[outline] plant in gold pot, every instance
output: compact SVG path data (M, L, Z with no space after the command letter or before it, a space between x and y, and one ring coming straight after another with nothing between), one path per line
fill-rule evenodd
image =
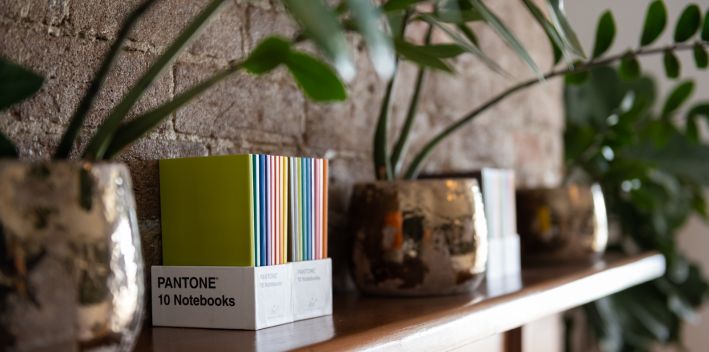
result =
M92 105L135 22L157 2L146 0L128 14L65 130L52 160L40 161L15 160L20 154L12 140L0 132L0 280L0 350L130 350L141 325L144 302L143 266L130 176L125 164L107 161L152 129L177 109L224 78L244 71L256 75L265 74L284 65L306 95L314 101L344 100L347 92L336 71L345 78L354 74L347 41L336 13L320 1L307 2L286 0L285 5L303 30L291 40L273 36L263 39L244 59L231 62L206 79L178 94L170 100L127 121L125 117L147 89L226 1L211 0L164 50L108 114L82 150L73 150L86 116ZM42 84L41 77L5 59L0 59L0 111L32 95ZM378 22L377 10L367 2L352 1L344 10L350 10L376 56L375 63L384 68L393 59L379 27L368 28L365 24ZM297 43L311 39L334 66L296 48ZM69 160L71 155L81 155L77 160Z
M363 219L358 213L364 209L385 209L380 213L370 212L364 221L353 221L351 226L354 238L354 276L359 288L366 292L410 295L416 293L416 288L423 284L426 276L434 273L433 267L451 261L459 238L448 238L448 249L439 256L427 256L409 249L408 242L432 241L433 237L419 237L419 233L431 233L434 219L415 220L420 214L407 211L410 207L392 203L393 196L387 196L412 187L430 155L444 141L492 107L504 101L515 93L562 76L569 82L580 82L587 78L589 70L619 63L622 73L630 76L639 74L638 56L663 54L671 71L676 71L676 52L690 50L700 59L706 61L709 36L709 26L696 5L691 5L676 21L674 43L652 46L669 21L662 0L653 1L648 8L640 44L620 54L608 54L617 31L612 12L606 11L599 19L595 43L590 55L586 55L563 11L563 2L559 0L522 0L520 6L532 16L547 36L554 59L552 68L544 73L504 22L481 0L390 0L381 5L389 20L398 60L410 61L418 66L414 84L403 88L411 91L409 105L396 140L392 143L388 142L392 95L399 76L396 71L384 90L373 142L373 157L376 183L356 185L351 202L352 219ZM472 109L438 132L411 156L407 156L411 131L414 125L425 79L430 70L454 72L456 58L462 55L473 55L487 68L506 76L504 68L480 48L474 30L484 25L495 32L532 71L537 77L519 82ZM484 233L474 233L468 251L481 258L485 257ZM373 251L370 237L386 239L389 232L401 233L402 241L380 241L378 251ZM480 276L484 271L484 260L482 265L469 265L460 270ZM405 276L412 270L418 270L422 279L413 285ZM439 285L441 294L460 290L451 288L462 283L449 280L450 286ZM408 267L412 257L425 258L425 263L415 263L416 267ZM380 275L376 272L390 272L393 264L398 265L397 275ZM432 43L433 32L438 32L445 40ZM402 221L388 214L393 209L399 211ZM421 208L432 208L436 202L415 205ZM470 280L467 284L468 289L474 289L476 280ZM415 227L407 226L416 221L422 225ZM701 37L693 39L702 26ZM592 256L602 252L601 245ZM482 217L482 208L474 211ZM476 204L472 197L467 203ZM472 216L465 220L472 223ZM452 181L440 180L441 184Z

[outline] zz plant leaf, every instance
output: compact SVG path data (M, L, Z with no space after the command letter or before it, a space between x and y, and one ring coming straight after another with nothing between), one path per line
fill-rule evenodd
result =
M661 0L654 0L649 6L646 13L640 43L641 46L646 46L651 44L659 37L666 27L667 21L667 11L663 1Z
M701 22L701 9L695 4L691 4L684 9L676 25L674 36L674 41L678 43L684 42L691 38L699 29Z
M693 48L693 55L696 67L702 69L706 69L709 64L709 58L706 49L700 44L695 44Z
M552 20L561 36L563 40L567 43L566 47L570 49L574 54L582 58L586 56L584 53L583 48L577 36L565 15L562 8L562 4L561 0L547 0L547 3L550 10Z
M33 95L40 89L44 80L42 77L16 64L4 59L0 58L0 111Z
M244 69L254 74L262 74L271 71L285 61L290 51L291 46L289 42L279 37L273 37L265 38L249 55L242 65Z
M470 0L470 2L484 20L513 50L529 67L541 80L542 74L534 61L522 44L499 18L480 0Z
M609 11L605 11L599 20L596 32L595 41L592 57L592 60L603 55L611 46L615 38L616 30L615 22L612 13Z
M664 119L668 117L677 110L678 110L681 105L687 101L692 94L695 86L694 82L689 80L681 83L676 86L672 91L668 97L663 107L661 115Z
M418 46L398 38L395 41L395 46L398 53L404 58L416 63L421 66L424 66L450 73L453 72L452 68L440 58L442 57L433 52L431 52L430 47Z
M663 57L663 62L666 76L673 79L678 78L680 74L680 63L674 52L670 50L665 50Z
M549 40L552 47L554 59L554 64L558 63L563 55L562 50L565 46L565 44L559 33L552 23L547 19L543 13L532 0L523 0L524 4L535 19L545 32Z
M384 79L389 79L394 72L396 63L394 49L390 38L386 35L382 29L381 14L378 8L374 6L370 0L348 0L349 7L357 27L358 31L362 36L367 44L369 56L374 68L378 75Z
M641 72L640 64L635 56L631 54L626 54L622 58L620 63L619 70L620 77L626 80L632 80L637 78L640 76Z
M302 1L304 0L283 0L292 15L305 31L307 36L311 38L315 43L333 63L339 73L345 80L349 80L354 77L355 69L344 32L335 12L322 0Z
M409 7L418 3L426 1L427 0L389 0L383 5L382 5L381 9L386 12L390 12L409 9Z
M310 99L321 102L332 101L341 101L347 98L346 88L334 70L327 64L308 54L301 52L291 51L286 58L285 64L299 86Z

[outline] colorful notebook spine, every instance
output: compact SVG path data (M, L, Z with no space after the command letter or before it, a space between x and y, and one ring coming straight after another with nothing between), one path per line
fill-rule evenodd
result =
M266 155L251 155L253 207L253 235L255 266L284 264L290 260L295 261L314 260L327 258L327 160L314 158L285 157Z
M253 219L252 233L253 237L255 265L260 266L284 264L288 261L289 213L289 163L287 157L266 155L251 155L252 185L252 215Z
M299 158L293 157L288 159L291 166L289 170L290 180L290 205L291 223L290 232L291 244L290 253L292 261L299 261L323 259L327 257L327 160L314 158Z

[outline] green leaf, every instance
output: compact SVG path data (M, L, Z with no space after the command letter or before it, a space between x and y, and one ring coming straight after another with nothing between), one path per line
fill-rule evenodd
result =
M362 36L367 44L369 57L378 75L384 79L388 79L393 75L395 68L395 55L391 39L382 29L382 16L377 7L372 4L371 0L348 0L348 2L352 16L357 25L358 31Z
M431 55L440 58L453 58L459 56L467 51L459 45L455 44L447 43L449 44L430 44L417 47L423 51L427 52Z
M43 81L42 77L6 59L0 58L0 111L35 94L41 88Z
M472 6L468 0L445 0L438 2L432 15L439 20L447 23L464 24L468 22L484 20L483 19L480 14Z
M569 73L565 75L565 82L568 84L574 85L578 85L583 83L588 79L589 75L590 74L586 71L582 71L582 72L573 73Z
M0 159L5 158L17 158L19 155L18 150L14 143L7 138L3 133L0 133Z
M551 17L554 24L558 32L566 44L565 46L576 55L581 57L585 57L583 49L573 29L569 23L562 9L562 4L561 0L547 0L547 3L550 9Z
M701 22L701 9L695 4L691 4L684 9L677 23L674 34L674 40L679 43L683 42L691 38L699 29Z
M704 41L709 41L709 11L707 11L706 15L705 13L701 34L701 39Z
M460 35L459 33L452 30L444 24L440 22L432 16L425 14L420 14L420 18L447 34L454 42L479 59L489 68L498 73L505 75L505 71L494 61L490 58L471 41Z
M396 38L395 41L395 46L396 50L402 57L419 65L424 66L451 73L453 72L452 68L447 63L440 59L440 56L433 54L425 47L412 44L402 39Z
M71 117L69 125L64 132L54 155L54 159L63 159L68 157L71 151L75 141L84 123L86 116L99 92L113 64L120 54L124 43L136 22L158 1L155 0L146 0L132 10L124 20L111 46L105 55L100 66L82 99Z
M637 59L634 55L630 54L626 54L621 60L619 68L620 77L626 80L631 80L635 79L639 77L641 73L640 65Z
M310 99L317 102L340 101L345 100L347 96L346 88L333 69L327 64L310 55L301 52L291 51L289 54L285 63L288 69L295 79L299 86Z
M456 25L458 29L465 37L471 43L477 47L479 47L479 42L477 37L470 27L469 28L467 24L460 24Z
M391 100L393 89L397 77L395 74L387 84L379 109L379 113L375 130L373 145L373 159L376 180L383 180L390 181L394 179L394 175L390 159L388 156L388 122L391 109Z
M672 91L668 97L663 107L661 116L666 117L675 112L681 105L687 101L693 92L695 83L689 80L681 83L676 86Z
M111 112L98 129L86 148L84 153L84 157L89 159L96 160L103 159L105 152L110 144L114 132L120 125L126 115L159 75L167 68L182 50L186 47L189 42L225 2L224 0L212 0L188 25L148 69Z
M124 123L117 129L105 154L105 159L110 159L160 124L164 119L196 97L203 93L212 86L245 66L234 65L193 86L175 97L170 101L163 104L129 121ZM269 47L274 49L275 41L270 41L270 43L262 47L261 53L266 54ZM264 73L264 65L251 66L258 73ZM269 39L264 39L261 44L269 42ZM258 51L258 46L254 51Z
M695 143L680 135L673 135L661 148L652 143L644 143L627 147L623 152L624 156L644 162L648 163L665 171L671 174L678 175L691 178L698 183L706 186L709 185L709 163L706 162L707 155L709 155L709 146Z
M697 121L699 117L703 117L709 123L709 103L699 103L691 108L688 112L686 117L686 121L685 134L691 139L696 142L700 142L700 136L698 123Z
M696 119L688 119L686 122L685 131L685 135L691 140L695 142L699 142L700 140L699 126L698 125Z
M529 67L532 71L540 80L543 79L543 75L532 58L521 43L495 14L480 0L470 0L470 2L473 6L480 14L484 20L513 50Z
M696 44L693 48L693 55L695 63L697 68L704 69L709 65L709 58L705 48L700 44Z
M390 159L390 164L394 175L398 175L401 170L408 145L409 136L414 124L417 114L421 90L426 72L425 68L420 67L418 71L415 83L414 88L405 119L398 138L394 144Z
M532 0L523 0L524 3L537 22L545 32L548 38L553 51L554 60L554 64L558 63L562 56L563 55L562 48L565 48L565 44L561 36L552 23L548 20L544 14L536 5Z
M290 51L291 44L283 38L277 37L269 37L263 40L253 49L244 62L242 66L249 72L255 74L264 74L276 68L285 61Z
M640 46L646 46L657 40L665 28L667 23L667 12L663 0L655 0L650 5L647 10L640 42Z
M389 0L380 8L386 12L390 12L409 9L408 8L411 6L421 2L428 1L426 0Z
M342 77L348 81L354 77L355 73L355 67L350 54L349 46L341 25L335 12L322 0L302 1L304 0L284 0L285 4L293 17L303 28L307 36L311 38L319 48L332 63Z
M592 58L594 59L599 57L605 53L611 46L614 40L616 32L616 28L613 16L610 11L605 11L598 21Z
M666 76L673 79L678 78L680 74L680 63L678 59L675 55L673 51L669 50L665 50L663 57L664 68Z

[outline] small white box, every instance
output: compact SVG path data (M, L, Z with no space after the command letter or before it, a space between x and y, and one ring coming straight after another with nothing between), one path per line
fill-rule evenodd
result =
M332 314L332 294L331 259L297 262L280 265L255 267L173 266L153 266L151 274L153 326L159 326L254 330L279 325L297 320Z
M305 319L332 314L332 282L331 261L328 257L327 259L296 262L289 263L292 267L293 280L292 289L293 314L295 320Z

